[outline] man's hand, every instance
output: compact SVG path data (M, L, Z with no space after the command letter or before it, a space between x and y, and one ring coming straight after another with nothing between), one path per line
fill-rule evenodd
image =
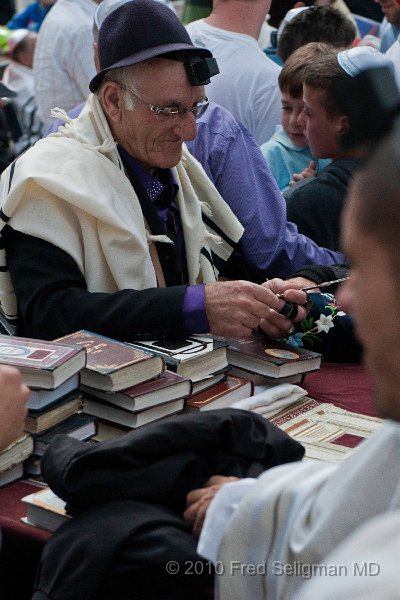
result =
M311 161L308 167L303 170L303 171L299 173L295 173L292 175L292 179L289 183L289 187L300 181L306 178L312 177L316 177L317 175L317 164L315 161Z
M207 510L213 499L217 493L224 484L238 480L238 478L232 476L230 477L217 475L210 478L202 488L193 490L187 495L186 504L186 509L183 515L184 520L192 527L193 534L199 538L204 522Z
M293 326L293 321L278 313L288 300L297 304L305 304L307 298L305 293L298 290L296 285L278 279L274 279L260 285L245 281L235 281L211 283L205 285L206 310L211 334L229 337L244 337L250 335L251 331L259 326L271 337L284 337ZM303 320L305 312L300 306L295 321ZM284 294L284 298L278 298L277 293Z
M0 366L0 451L4 450L8 445L22 435L24 428L27 411L26 405L29 394L29 388L23 384L21 374L17 368L6 366Z
M304 277L292 277L286 280L288 282L292 283L294 287L298 288L299 287L300 289L309 287L317 285L316 282ZM316 293L320 292L320 288L316 288L311 291Z

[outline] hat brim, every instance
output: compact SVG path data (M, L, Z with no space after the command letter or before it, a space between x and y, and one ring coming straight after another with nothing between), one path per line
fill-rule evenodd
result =
M7 97L15 97L16 95L16 93L0 82L0 98Z
M98 72L96 76L90 81L89 87L90 91L94 93L99 87L105 74L110 70L116 68L130 66L142 62L151 58L160 57L166 54L173 52L189 51L195 53L200 56L206 58L211 58L212 54L209 50L188 44L179 43L177 44L166 44L159 46L146 49L122 60Z

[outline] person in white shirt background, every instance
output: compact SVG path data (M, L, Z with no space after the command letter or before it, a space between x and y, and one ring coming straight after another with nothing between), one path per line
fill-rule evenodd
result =
M34 74L36 102L45 128L49 126L52 120L50 112L52 108L59 107L68 111L87 99L89 92L89 82L96 73L93 57L93 41L92 30L95 11L101 0L58 0L45 19L39 33L35 52L33 68Z
M256 0L252 2L245 0L214 0L212 12L209 17L191 23L186 27L194 44L209 49L217 59L220 73L209 85L207 91L209 99L229 110L237 120L243 123L259 145L269 140L280 121L280 93L278 85L278 76L281 68L267 57L259 46L258 40L271 4L271 0Z

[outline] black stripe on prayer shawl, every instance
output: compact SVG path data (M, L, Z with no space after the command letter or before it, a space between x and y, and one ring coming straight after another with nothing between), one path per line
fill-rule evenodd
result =
M203 212L202 217L203 222L226 242L233 248L235 248L237 244L237 242L235 242L221 229L206 215Z
M10 219L10 217L9 217L4 213L2 208L0 208L0 219L5 223L7 223Z
M0 272L8 272L8 270L7 266L0 266Z
M201 253L210 263L213 269L215 277L217 278L218 277L218 273L215 266L211 255L206 248L202 247L201 252ZM225 264L224 260L223 262L222 260L223 265Z
M16 160L11 164L10 170L9 183L8 190L8 194L10 191L11 185L15 170Z
M211 249L211 255L213 264L218 271L218 273L221 273L223 270L226 264L226 261L220 257L214 252Z

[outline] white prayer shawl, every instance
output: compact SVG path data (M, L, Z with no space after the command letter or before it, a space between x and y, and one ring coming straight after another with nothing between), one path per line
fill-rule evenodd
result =
M387 421L370 438L361 444L344 464L340 466L314 461L307 461L285 465L271 469L258 478L247 493L229 521L219 549L218 558L218 572L224 571L223 575L216 577L216 600L290 600L301 582L301 565L316 565L355 529L377 515L400 508L400 424ZM221 523L211 503L205 524L208 530L221 528ZM238 564L259 566L260 572L246 575L246 571L232 570L232 566ZM289 571L283 571L288 564Z
M400 511L396 510L374 518L351 535L331 554L324 558L324 564L322 569L317 570L312 580L301 586L299 593L295 595L296 600L393 600L399 599L400 581L399 563L400 547Z
M155 241L172 243L167 236L151 236L146 231L143 216L138 198L125 173L106 119L96 96L91 95L78 119L72 120L62 113L66 124L48 138L39 141L4 172L1 181L1 206L3 218L2 228L6 222L20 232L43 239L59 247L72 257L85 277L89 291L110 293L127 288L139 290L157 286L156 276L149 252L149 244ZM185 243L189 280L189 284L213 282L218 278L218 270L207 257L215 254L226 262L243 232L243 228L210 181L201 166L190 154L184 145L182 159L173 171L179 185L177 199ZM16 318L16 299L6 265L5 252L0 257L0 300L8 319ZM206 226L201 218L203 213L212 220L212 224ZM220 229L225 235L215 235ZM54 116L61 116L60 110Z

